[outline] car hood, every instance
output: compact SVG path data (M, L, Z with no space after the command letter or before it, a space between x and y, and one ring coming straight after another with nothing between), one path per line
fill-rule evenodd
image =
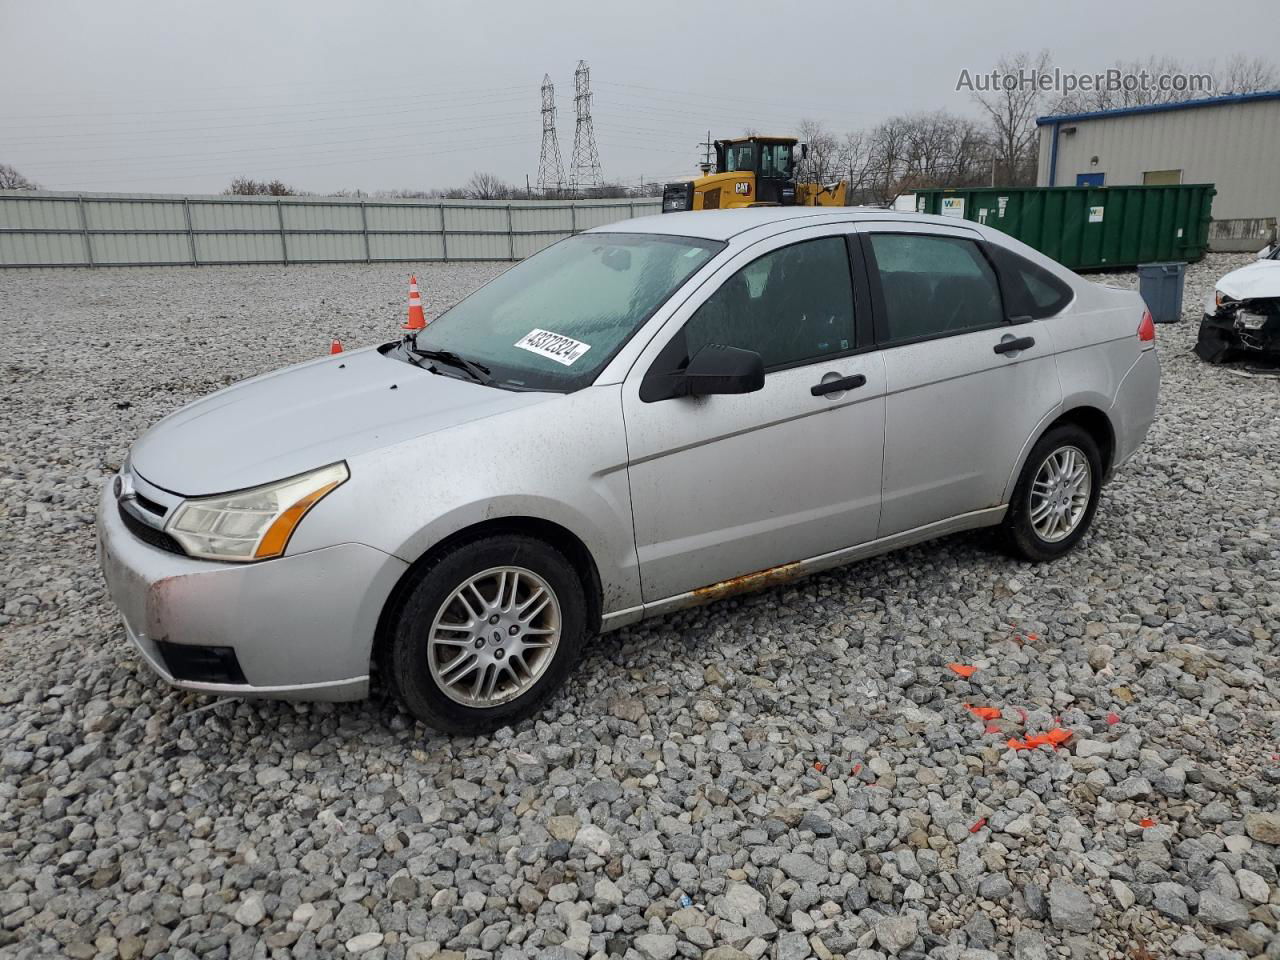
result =
M130 462L138 474L156 486L184 496L216 494L267 483L454 426L552 399L558 394L507 391L421 369L368 348L316 360L238 383L190 404L157 423L140 438L130 452Z
M1222 277L1216 285L1217 289L1236 300L1243 300L1263 298L1280 298L1280 260L1261 260L1231 272Z

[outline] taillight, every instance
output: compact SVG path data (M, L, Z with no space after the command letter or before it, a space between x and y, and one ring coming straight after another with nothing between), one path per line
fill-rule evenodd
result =
M1144 312L1137 330L1138 337L1141 342L1153 342L1156 338L1156 331L1155 326L1151 312L1147 308Z

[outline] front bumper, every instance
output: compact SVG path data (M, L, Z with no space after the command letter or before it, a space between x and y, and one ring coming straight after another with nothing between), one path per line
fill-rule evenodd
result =
M1280 311L1267 315L1252 311L1243 311L1251 316L1252 322L1246 325L1236 311L1211 314L1205 313L1202 319L1194 352L1203 360L1210 363L1224 363L1236 360L1258 359L1273 360L1280 358Z
M183 689L218 695L315 700L351 700L367 696L372 642L381 610L408 564L364 544L348 543L259 563L239 564L213 562L179 556L144 543L123 525L109 481L101 493L97 520L99 561L110 595L119 608L129 636L151 668L166 681ZM232 649L245 683L218 683L175 676L158 643Z

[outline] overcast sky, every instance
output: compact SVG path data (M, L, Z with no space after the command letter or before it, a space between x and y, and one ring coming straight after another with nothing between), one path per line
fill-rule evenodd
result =
M941 108L973 113L971 97L954 89L961 70L988 71L1003 52L1046 49L1061 69L1095 72L1122 58L1167 55L1197 64L1242 54L1280 58L1280 29L1275 0L1204 4L1202 0L1167 0L1157 6L1109 0L990 0L980 5L914 2L833 3L824 15L821 6L739 0L732 2L465 2L212 0L208 2L0 0L0 158L50 189L217 193L236 175L281 179L307 190L445 187L484 169L514 183L536 178L540 143L539 87L545 72L556 82L561 153L567 166L574 142L573 71L580 58L590 63L596 135L606 179L669 179L694 172L700 139L741 133L744 128L791 134L800 118L820 119L838 131L870 126L894 113Z

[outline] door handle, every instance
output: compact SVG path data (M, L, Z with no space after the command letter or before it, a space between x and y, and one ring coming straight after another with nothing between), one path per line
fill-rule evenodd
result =
M1035 345L1034 337L1026 336L1025 337L1002 340L993 347L995 354L1002 354L1019 351L1031 348Z
M845 391L863 386L866 382L866 375L856 374L856 375L819 383L811 387L810 393L814 396L820 396Z

